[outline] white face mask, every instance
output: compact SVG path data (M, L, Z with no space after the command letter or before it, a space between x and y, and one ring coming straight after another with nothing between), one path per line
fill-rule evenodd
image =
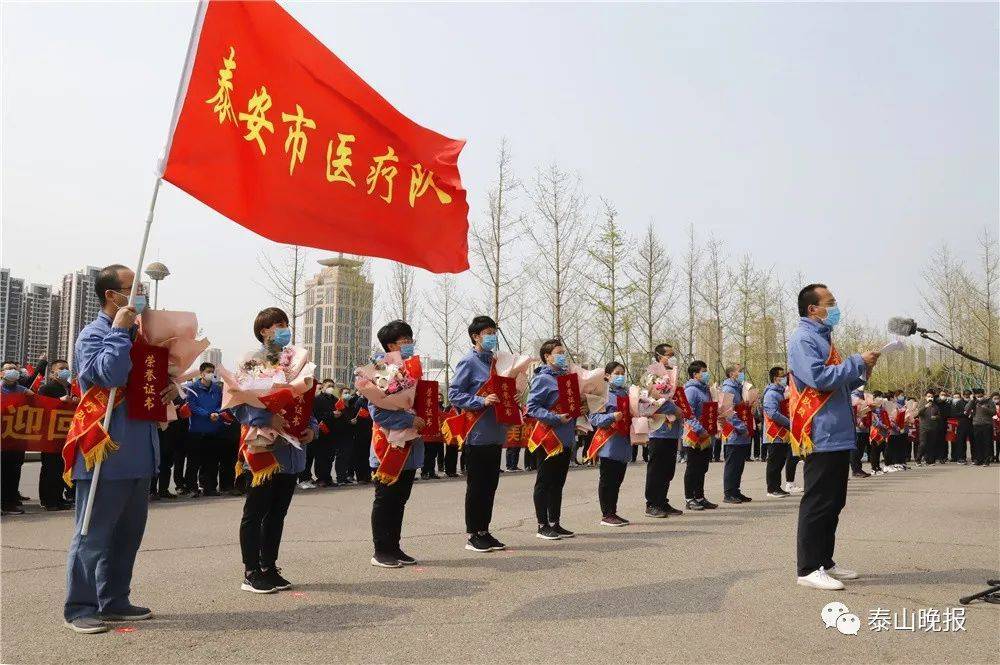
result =
M336 390L332 387L326 387L328 388L324 388L323 392L326 394L330 395L334 395Z
M215 380L215 375L213 372L209 372L203 375L203 379L206 381L211 382Z

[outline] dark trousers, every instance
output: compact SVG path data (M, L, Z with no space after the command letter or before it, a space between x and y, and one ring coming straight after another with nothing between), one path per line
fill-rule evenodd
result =
M796 471L797 466L801 458L793 454L789 444L789 452L785 464L785 476L786 482L794 483L795 479Z
M175 448L184 441L178 441L177 428L169 426L163 430L158 430L158 435L160 446L160 465L157 476L153 477L150 484L150 493L155 494L169 491L170 479L174 464Z
M862 459L867 450L869 443L869 434L866 432L856 432L855 447L851 452L850 459L850 466L853 473L860 473L863 471L862 466Z
M354 432L352 437L353 443L352 469L355 479L359 482L369 482L371 479L371 469L369 459L372 432L370 428L359 428Z
M333 458L333 449L334 445L332 440L328 435L315 440L308 445L313 448L314 462L313 462L317 481L329 483L333 482L332 472Z
M956 440L951 445L951 461L956 462L967 460L968 443L971 439L972 429L971 419L962 416L958 421Z
M466 444L462 449L467 470L466 475L467 484L465 500L465 512L466 530L469 534L484 532L488 532L492 516L495 494L498 486L500 471L499 467L502 450L500 444L471 446Z
M425 442L424 463L422 469L422 474L427 475L431 475L435 474L438 455L440 450L443 446L443 443L437 442L433 442L429 443Z
M457 445L446 445L444 453L444 468L447 475L452 476L457 475L458 459L459 450Z
M38 490L40 505L45 506L56 506L62 502L65 486L62 479L63 461L60 453L53 453L41 452L40 457L40 465Z
M937 458L937 445L938 433L935 431L924 431L922 430L919 435L920 442L916 456L916 460L928 464L934 464Z
M650 456L646 471L645 499L648 508L653 507L665 509L668 502L667 496L670 483L675 475L678 443L678 439L669 439L651 438L647 447Z
M751 445L752 447L750 458L759 458L761 455L761 450L762 440L759 434L755 431L752 437L752 441Z
M0 455L0 502L5 507L12 507L20 504L19 486L25 457L25 451L2 451Z
M598 495L602 516L610 516L617 514L617 506L620 488L625 476L627 468L627 463L607 458L599 458L599 474Z
M761 461L766 461L768 457L770 444L767 442L761 442L760 457Z
M505 450L506 467L509 471L518 468L521 450L519 447L512 447Z
M332 467L335 471L336 479L339 482L344 482L351 476L354 470L354 443L352 439L346 435L343 435L331 441L331 455Z
M304 470L298 474L298 482L305 482L313 480L313 468L315 460L315 455L316 449L312 441L305 446L306 460Z
M992 457L992 427L989 423L984 425L973 425L972 430L973 443L972 446L972 458L973 462L981 464L990 462Z
M178 438L175 442L173 453L173 479L175 487L179 489L185 486L186 470L186 463L188 459L188 450L187 435L185 434L183 438Z
M396 482L390 485L374 480L375 492L372 508L371 521L374 549L376 554L396 555L400 550L400 538L406 503L411 493L416 471L411 469L402 471Z
M721 461L721 457L723 450L723 444L721 438L717 437L713 437L711 451L712 449L712 454L711 458L716 462Z
M214 492L221 488L224 491L234 488L236 451L230 449L234 446L224 431L219 433L190 433L188 439L191 444L184 484L189 488L200 486L204 492ZM192 456L196 461L195 465L191 463Z
M712 448L697 449L688 447L687 452L687 462L684 476L685 496L687 500L704 498L704 482L712 454Z
M772 492L781 489L781 472L786 463L786 459L790 454L790 444L776 440L768 444L768 452L765 475L767 492Z
M869 445L868 456L870 465L873 472L882 469L880 459L882 454L882 450L885 444L883 443L873 443Z
M946 462L948 458L948 443L946 440L946 430L942 430L938 435L938 439L935 446L936 454L936 460L942 463Z
M284 522L296 485L297 477L293 474L276 473L269 479L257 487L250 487L247 493L239 533L242 558L246 570L273 568L277 562Z
M533 495L536 517L539 525L554 525L560 523L561 507L563 490L568 472L571 452L567 449L547 459L545 450L540 446L535 452L538 466Z
M885 462L890 465L899 464L903 464L907 458L907 450L909 446L909 440L907 434L894 434L889 436L886 449Z
M849 470L851 462L851 451L813 452L804 459L804 492L800 503L797 538L797 564L799 576L806 576L821 566L828 570L835 566L833 558L839 515L846 503Z
M746 461L750 451L750 445L725 445L725 451L724 474L724 495L728 497L740 495L741 480L744 470Z

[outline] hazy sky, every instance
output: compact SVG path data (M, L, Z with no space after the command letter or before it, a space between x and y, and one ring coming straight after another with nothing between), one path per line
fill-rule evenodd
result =
M998 226L998 4L901 4L411 5L284 2L292 14L407 116L444 134L469 141L459 162L473 218L481 217L499 140L509 136L519 176L528 181L536 166L554 160L580 174L593 202L601 195L615 202L625 226L636 232L652 218L662 238L678 246L686 223L726 239L732 255L748 251L761 262L831 284L847 316L877 323L896 313L919 313L919 269L942 240L972 260L979 229ZM134 263L152 184L155 160L163 146L195 9L194 3L3 3L2 263L19 276L49 284L84 264ZM269 299L255 283L257 251L277 248L167 184L162 188L147 260L161 260L174 272L161 286L160 306L197 311L206 333L229 359L254 345L249 320ZM385 262L376 261L377 293L386 273Z

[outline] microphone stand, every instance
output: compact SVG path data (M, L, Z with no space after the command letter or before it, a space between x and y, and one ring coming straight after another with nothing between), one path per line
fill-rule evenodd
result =
M946 348L971 361L1000 372L1000 367L988 361L976 357L964 351L962 346L956 346L945 340L936 339L929 335L937 335L943 337L939 332L918 328L917 331L922 338ZM960 604L967 605L981 598L985 603L1000 604L1000 580L989 579L986 581L988 588L984 590L959 599Z
M955 346L945 340L939 340L929 335L941 335L937 332L918 328L917 331L921 338L932 342L939 345L971 361L1000 372L1000 366L972 355L965 351L962 346Z

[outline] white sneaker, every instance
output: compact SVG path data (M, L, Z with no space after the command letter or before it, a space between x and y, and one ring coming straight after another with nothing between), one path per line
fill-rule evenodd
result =
M316 485L309 481L303 481L298 483L298 489L303 490L315 489Z
M889 465L884 468L884 472L887 473L892 473L897 471L898 470L895 465Z
M872 472L872 475L877 476L879 476L884 475L884 471L880 469L881 470L876 470Z
M830 576L821 566L820 568L806 576L797 577L797 584L803 586L824 590L842 590L845 588L842 582Z
M859 576L857 572L836 566L825 572L831 577L838 580L853 580L858 579Z
M803 489L791 482L786 481L785 486L785 491L794 494L803 492Z

